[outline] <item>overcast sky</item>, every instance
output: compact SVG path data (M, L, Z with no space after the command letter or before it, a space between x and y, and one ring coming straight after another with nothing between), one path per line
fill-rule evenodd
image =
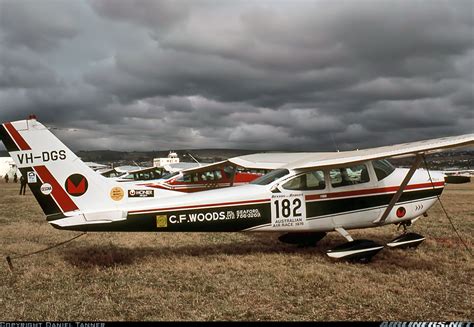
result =
M320 151L346 150L474 132L474 4L472 0L374 1L273 1L199 0L195 1L119 0L0 0L0 122L23 119L34 112L44 124L57 128L53 131L74 150L110 149L115 150L159 150L193 148L225 148Z

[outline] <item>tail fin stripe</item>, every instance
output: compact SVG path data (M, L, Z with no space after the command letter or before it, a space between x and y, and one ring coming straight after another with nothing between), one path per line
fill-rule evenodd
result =
M52 187L52 195L57 204L60 206L63 212L67 212L71 211L78 210L78 208L72 200L66 193L61 185L57 181L50 172L45 166L36 166L34 168L41 180L45 183L49 183Z
M14 127L12 124L13 123L5 123L4 125L15 142L21 150L31 150L31 148L24 139Z
M8 132L4 124L3 124L1 125L0 126L0 138L3 142L6 148L9 152L18 151L19 149L17 145L15 143L13 139Z

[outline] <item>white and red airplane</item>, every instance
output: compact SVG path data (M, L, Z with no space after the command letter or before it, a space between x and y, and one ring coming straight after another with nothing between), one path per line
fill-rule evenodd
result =
M206 165L189 169L163 176L162 179L153 181L137 183L136 186L144 186L150 188L169 190L190 193L203 191L212 189L236 186L247 184L263 175L260 173L239 170L243 167L238 167L227 160L220 162Z
M229 187L247 184L269 171L262 169L253 169L249 171L246 167L240 167L227 160L219 162L206 164L173 172L166 172L164 168L158 167L148 167L129 171L117 176L117 169L108 169L100 175L113 179L118 182L123 183L128 183L128 188L138 188L161 189L189 193L203 191L211 189ZM148 190L148 194L154 193Z
M369 240L353 240L347 231L353 229L377 227L389 224L397 224L405 227L421 216L434 204L444 188L444 175L417 169L426 154L450 148L474 144L474 134L429 140L363 150L331 153L272 153L256 154L233 158L228 160L236 165L274 170L246 185L189 194L161 189L153 189L153 196L142 191L150 189L137 190L99 175L86 165L44 126L31 116L30 119L2 124L0 130L1 139L23 175L27 176L29 187L42 208L50 224L59 229L83 231L226 232L277 231L287 233L279 237L281 241L291 243L314 244L331 231L338 231L348 242L327 251L328 256L367 262L385 246ZM390 247L418 246L425 238L417 233L405 233L386 244ZM394 168L385 158L406 155L416 156L410 169Z

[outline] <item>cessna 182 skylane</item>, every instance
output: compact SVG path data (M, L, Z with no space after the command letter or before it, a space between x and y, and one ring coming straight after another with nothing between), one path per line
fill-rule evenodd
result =
M155 188L158 195L150 199L138 199L122 184L100 176L85 165L79 158L36 119L31 119L2 124L0 135L7 149L21 171L27 177L30 188L45 213L49 223L59 229L83 231L156 231L161 232L196 231L200 232L271 231L286 232L279 240L289 243L315 243L331 231L338 231L348 242L327 251L329 257L368 261L385 246L369 240L353 240L347 230L382 226L388 224L399 224L406 226L425 213L434 204L444 187L444 175L417 169L425 154L449 148L474 144L474 134L443 138L363 150L331 153L272 153L248 155L229 159L233 164L274 170L247 185L188 194ZM425 239L416 233L405 233L386 244L390 247L416 246ZM396 169L383 159L403 155L415 155L411 169Z

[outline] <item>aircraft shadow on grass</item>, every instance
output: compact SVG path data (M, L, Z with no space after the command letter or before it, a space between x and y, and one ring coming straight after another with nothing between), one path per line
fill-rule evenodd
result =
M171 246L140 246L132 248L112 244L100 245L81 246L63 251L63 259L70 264L80 269L97 268L105 268L117 266L127 266L137 264L148 258L164 259L176 257L186 261L186 257L195 257L204 258L219 255L226 255L241 256L257 254L301 255L307 256L308 264L332 262L333 260L325 256L325 249L338 241L329 237L323 240L315 246L303 247L280 243L276 240L264 237L258 243L256 235L249 234L248 241L231 242L227 243L194 244ZM383 251L380 259L381 265L374 264L370 269L381 269L389 271L396 267L409 270L431 270L436 268L436 264L419 256L414 256L407 252L412 252L416 250L387 250ZM345 261L336 264L346 265Z

